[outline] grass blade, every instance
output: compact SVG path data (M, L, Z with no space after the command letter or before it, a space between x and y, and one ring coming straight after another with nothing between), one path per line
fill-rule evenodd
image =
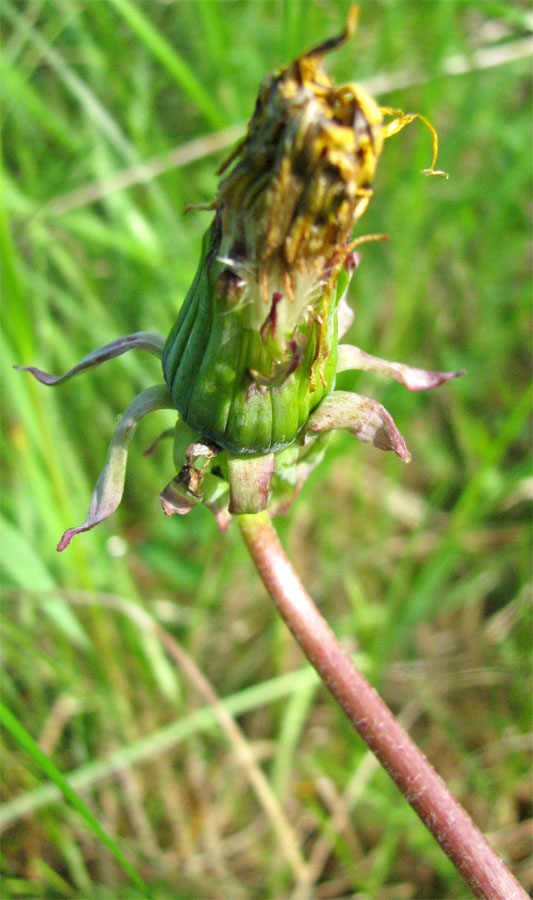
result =
M217 724L215 713L211 707L202 708L133 741L109 754L106 758L94 760L68 773L68 784L80 790L88 788L111 776L121 767L132 766L152 759L197 734L216 730ZM243 690L222 700L230 715L239 716L267 705L312 685L316 688L319 680L310 665ZM57 786L48 783L18 796L3 805L0 811L0 830L21 818L57 801L60 795ZM358 664L364 663L363 658L358 658Z
M74 791L53 761L42 751L36 742L7 707L0 703L0 723L11 735L16 742L31 758L46 776L57 786L71 806L79 812L95 836L106 845L117 861L146 898L150 898L152 895L144 881L124 855L117 843L105 830L97 819L78 795Z
M90 648L90 639L69 606L58 595L54 596L56 584L48 569L25 536L15 525L4 518L2 526L2 554L0 558L0 571L14 583L24 588L48 594L42 598L42 609L73 645L79 648ZM24 559L24 565L19 563Z
M123 17L160 62L191 97L202 112L209 123L217 129L226 123L212 98L182 58L160 33L144 14L139 6L135 6L127 0L111 0L112 4Z

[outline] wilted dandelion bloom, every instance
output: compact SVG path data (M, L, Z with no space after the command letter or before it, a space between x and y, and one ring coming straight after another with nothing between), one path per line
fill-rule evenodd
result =
M358 261L355 246L383 235L353 237L354 228L370 201L375 170L386 138L398 132L416 116L380 107L359 84L335 85L321 67L323 55L338 46L355 28L356 11L351 12L346 30L264 79L246 135L220 169L222 179L210 208L215 214L204 238L198 270L166 342L158 336L139 332L100 348L64 376L54 377L30 368L43 383L54 384L137 346L161 355L165 384L143 392L127 409L118 427L83 526L66 531L58 547L63 550L75 533L89 529L115 510L122 495L128 446L140 417L156 408L174 407L180 416L173 434L176 475L160 495L165 513L186 513L199 502L205 502L225 528L232 514L257 512L269 506L272 512L284 512L323 453L329 431L344 427L361 440L409 460L407 449L389 414L378 402L353 393L334 391L336 373L350 368L385 373L414 391L434 387L461 373L428 372L381 360L338 341L353 319L345 300L348 284ZM437 144L432 126L434 154L429 174L443 174L434 170Z
M235 454L268 453L290 445L335 381L337 328L337 281L342 268L351 265L353 250L350 241L354 226L368 204L376 165L383 143L383 118L378 106L358 85L335 86L319 66L323 54L345 36L314 49L288 67L264 79L246 137L222 167L223 172L233 163L232 169L220 183L214 206L216 213L206 238L196 280L189 293L163 353L163 368L175 405L186 422L206 439Z

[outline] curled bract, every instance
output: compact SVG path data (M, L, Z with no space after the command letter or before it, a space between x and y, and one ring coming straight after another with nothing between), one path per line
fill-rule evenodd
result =
M258 512L268 507L273 515L285 513L297 495L309 474L322 458L331 432L338 429L348 430L357 439L383 450L393 451L405 463L410 459L405 443L388 412L375 400L345 391L334 391L323 399L291 445L276 452L264 454L234 454L213 443L205 442L179 416L175 427L164 431L146 452L154 453L161 439L174 437L174 460L177 472L159 496L165 515L186 514L202 502L213 513L220 529L225 531L233 515ZM105 464L95 486L86 519L81 525L66 529L56 549L63 551L75 535L91 529L108 517L116 510L122 498L129 447L139 423L144 416L157 410L175 408L166 385L162 384L144 390L130 404L120 419L111 442ZM341 345L339 357L341 369L359 368L393 377L411 391L433 388L464 373L435 373L377 359L350 345ZM161 353L163 338L151 334L147 340L143 333L127 336L92 352L64 375L54 376L33 367L16 367L32 374L43 384L54 386L133 348L146 349L156 354Z

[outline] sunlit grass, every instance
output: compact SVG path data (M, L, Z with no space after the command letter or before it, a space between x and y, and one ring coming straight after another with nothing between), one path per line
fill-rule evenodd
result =
M137 392L161 379L156 359L130 355L54 390L10 368L18 362L64 372L94 347L134 330L168 332L195 268L208 213L181 214L186 205L212 199L221 152L206 155L123 189L112 190L116 173L249 118L263 74L342 27L347 3L203 2L158 3L3 0L4 203L2 213L4 448L3 506L4 654L3 702L63 773L157 897L292 897L298 880L242 767L194 687L168 654L159 636L113 608L124 599L143 607L189 652L234 715L317 876L312 897L464 898L466 889L442 853L303 664L302 657L261 589L234 529L221 536L207 510L168 520L161 515L157 494L174 474L169 446L144 459L140 453L173 417L164 411L140 427L131 456L124 503L113 518L57 556L54 548L63 530L82 521L117 418ZM408 69L428 79L379 96L384 103L424 113L439 129L439 166L450 173L449 181L421 177L432 156L429 135L415 125L387 145L362 231L390 233L390 245L367 245L352 290L353 342L380 356L438 369L468 368L468 376L433 393L418 396L370 375L341 375L337 385L375 396L393 413L414 459L409 467L340 435L286 519L276 523L295 565L332 626L441 772L523 882L531 889L529 764L530 526L530 355L529 237L526 206L531 190L529 91L530 60L520 57L494 68L476 68L476 45L513 47L525 34L528 13L518 4L443 2L364 3L357 36L330 61L337 79L361 79ZM132 898L136 889L75 811L66 805L8 734L3 751L4 896L20 897ZM457 76L440 76L445 60L463 54L473 70ZM97 200L75 200L85 186L95 185Z

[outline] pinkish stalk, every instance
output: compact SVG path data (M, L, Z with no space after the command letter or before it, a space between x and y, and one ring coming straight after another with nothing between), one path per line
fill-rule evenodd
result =
M261 578L278 609L308 659L318 672L325 685L343 709L352 723L476 895L484 900L529 900L526 893L465 811L374 689L356 668L305 590L280 544L268 513L263 513L237 516L243 537Z

